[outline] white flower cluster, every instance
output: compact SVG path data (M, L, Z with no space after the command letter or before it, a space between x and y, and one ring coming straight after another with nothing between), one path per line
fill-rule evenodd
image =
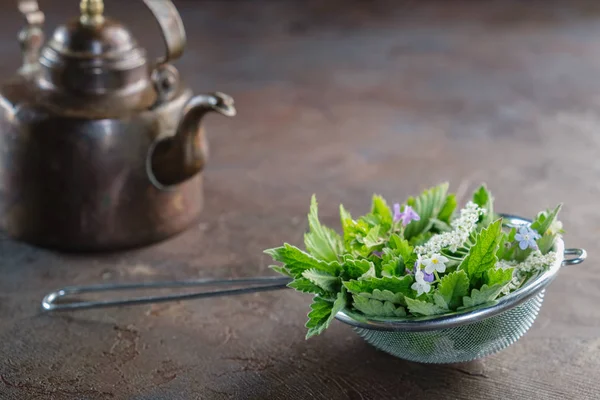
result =
M453 230L449 232L445 232L434 236L427 242L421 246L415 247L415 252L419 255L432 255L440 252L443 248L448 248L453 252L463 245L474 229L480 216L485 211L474 203L470 201L466 205L460 212L460 216L451 223Z
M496 265L497 268L507 269L508 268L514 268L512 281L503 289L503 294L507 294L513 290L519 288L525 279L532 274L542 272L547 269L549 265L553 264L556 260L556 252L551 251L544 255L539 250L535 250L522 262L500 260Z

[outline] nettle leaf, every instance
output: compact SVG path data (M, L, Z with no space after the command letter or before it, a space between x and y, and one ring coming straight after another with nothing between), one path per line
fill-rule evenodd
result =
M313 269L310 269L303 272L302 276L307 279L314 284L319 287L326 291L333 292L337 292L340 288L341 279L337 277L331 275L324 272Z
M318 205L315 194L311 199L311 204L308 218L310 231L304 235L305 246L308 252L319 259L326 261L337 261L339 255L343 253L343 242L341 237L333 230L321 224L318 217Z
M484 272L494 267L498 260L496 255L500 241L501 231L501 219L498 219L487 227L483 229L476 235L475 244L469 250L469 252L457 269L464 270L472 283L480 278Z
M499 268L489 269L485 274L486 278L486 285L490 286L498 284L503 286L511 281L513 276L514 268L505 268L507 269Z
M270 268L276 272L286 276L292 277L293 278L294 276L285 266L271 265L268 267Z
M370 249L375 247L381 244L382 243L379 237L379 233L380 227L379 225L376 225L369 230L368 234L364 237L363 242L366 247Z
M379 217L379 223L388 227L392 225L393 216L392 212L384 198L378 195L373 195L372 202L371 213Z
M368 297L391 301L404 305L404 297L408 295L412 295L412 289L410 288L413 282L413 277L409 275L406 275L402 277L393 277L371 278L360 280L345 281L343 284L350 293L364 296L369 295ZM387 296L386 290L395 295L393 298ZM382 293L375 293L375 290L378 290Z
M301 292L307 293L311 293L323 296L327 296L328 293L320 287L316 285L308 279L303 277L300 277L290 282L287 286Z
M308 315L309 319L305 325L308 329L306 339L321 333L326 329L327 329L336 314L346 306L346 292L343 288L338 294L335 301L330 301L319 296L315 297L311 306L311 310Z
M366 237L372 227L363 219L356 221L353 220L350 213L340 204L340 216L343 233L343 240L346 251L352 253L365 257L369 255L371 251L364 244L364 237Z
M552 224L556 219L558 214L562 208L562 204L558 204L556 208L552 210L549 210L539 213L536 218L531 224L531 228L538 232L540 235L544 235L548 230Z
M439 294L443 299L448 308L455 310L458 306L462 304L462 298L468 294L469 288L469 278L464 270L459 270L448 274L443 277L438 285L438 288L436 294Z
M320 260L292 245L285 243L283 246L265 250L264 252L272 257L276 261L284 263L287 271L295 277L300 277L305 270L314 269L334 275L338 275L340 271L340 265L338 261L328 262Z
M455 194L450 194L446 196L445 202L442 207L437 217L437 219L448 224L451 222L454 212L457 206L457 202Z
M498 297L505 285L496 284L491 286L485 284L479 289L473 289L470 296L465 296L463 299L463 304L464 308L468 308L494 301Z
M430 218L437 218L446 202L446 196L448 188L448 183L444 183L424 191L421 195L415 198L411 197L407 200L407 205L411 206L417 213L420 217L420 220L411 222L405 227L404 236L406 239L410 239L419 235L428 230L431 226Z
M402 317L407 315L404 307L396 305L389 301L381 301L371 298L364 297L359 295L353 295L353 306L358 310L367 316L374 317Z
M475 191L473 195L473 202L486 211L485 212L484 215L480 217L480 222L483 226L487 226L493 222L495 217L493 209L493 197L484 184Z
M409 310L412 314L425 316L429 316L433 315L446 313L447 309L436 304L416 299L407 298L405 299Z
M376 268L374 264L375 263L370 262L369 269L369 270L359 277L358 280L363 280L372 278L376 278Z
M360 277L368 271L373 267L374 268L373 262L366 259L356 259L347 253L343 258L343 263L344 277L347 279L356 279Z
M406 266L412 266L417 259L417 255L418 254L414 253L414 248L410 245L408 241L399 237L399 236L395 234L390 237L390 247L395 250L396 253L401 256Z

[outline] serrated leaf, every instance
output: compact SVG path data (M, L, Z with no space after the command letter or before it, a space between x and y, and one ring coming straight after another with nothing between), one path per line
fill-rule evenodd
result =
M373 195L372 202L371 213L379 217L379 223L383 225L390 226L392 222L392 213L387 203L383 197L378 195Z
M324 272L313 269L310 269L303 272L302 276L317 286L326 291L332 292L336 292L339 290L341 281L340 278L331 275Z
M481 277L484 272L494 267L498 260L496 255L500 241L501 227L501 219L498 219L487 227L483 229L476 235L475 244L469 250L469 252L457 269L464 270L472 283Z
M499 268L494 268L486 271L486 285L491 286L497 284L504 286L511 281L513 276L514 268L505 268L507 269Z
M292 277L293 278L294 276L285 266L271 265L268 267L270 268L276 272L286 276Z
M344 275L345 279L356 279L360 277L368 271L374 266L372 262L366 259L356 259L349 255L344 255L343 260L343 265Z
M397 303L404 305L404 296L412 294L411 286L413 282L413 277L409 275L401 277L368 278L363 280L354 280L342 282L343 284L350 293L361 295L368 294L373 295L374 291L378 290L382 292L388 291L394 294L397 301Z
M327 292L320 287L316 285L308 279L303 277L300 277L289 283L287 286L301 292L307 293L311 293L321 295L325 295Z
M414 251L414 249L407 240L401 238L395 234L390 237L390 247L395 250L395 253L401 256L406 266L412 266L417 259L417 255Z
M445 222L448 224L450 223L455 210L457 206L457 202L455 194L447 195L444 203L437 217L438 220Z
M495 217L493 209L493 197L484 184L475 191L473 195L473 202L486 211L481 218L480 222L483 226L487 226L492 223Z
M551 211L542 212L538 214L535 221L531 224L531 228L538 232L541 235L545 234L555 220L562 207L562 204L558 204L556 208Z
M462 304L462 298L468 294L469 286L469 278L464 270L457 270L444 276L439 283L437 291L442 297L445 303L450 309L455 310L458 306Z
M358 310L367 316L378 317L401 317L407 315L404 307L395 305L391 302L387 301L382 301L357 295L353 295L353 306Z
M429 316L433 315L446 313L447 311L446 309L436 304L420 300L408 298L405 298L408 308L411 313L415 315Z
M449 312L449 306L445 299L444 298L439 292L435 292L433 295L434 304L445 310L448 310Z
M377 246L381 244L380 238L379 237L379 233L380 227L381 226L377 225L375 226L369 230L368 234L364 237L363 241L364 245L368 248L372 248Z
M431 225L430 218L437 218L446 202L446 196L448 188L448 183L444 183L424 191L421 195L415 198L411 197L407 200L407 205L411 206L416 212L420 216L420 220L411 222L405 227L404 236L406 239L410 239L419 235L426 231Z
M310 254L319 259L329 262L338 260L338 256L343 253L343 242L341 237L333 230L322 225L319 220L318 213L318 203L314 194L311 199L311 204L308 216L309 226L310 231L304 235L305 247Z
M388 301L392 303L402 305L406 305L404 299L404 295L401 293L394 293L388 290L374 289L372 293L362 292L364 293L357 293L357 295L368 298L383 301Z
M315 297L311 306L311 310L308 315L309 320L307 322L305 326L309 328L306 337L306 339L321 333L326 329L327 329L336 314L346 306L346 292L342 287L342 291L339 292L334 302L329 301L318 296Z
M276 261L284 263L287 270L296 278L301 276L303 271L313 268L336 276L340 270L340 265L337 261L331 262L327 262L320 260L292 245L285 243L283 246L265 250L264 252L272 257Z
M367 279L376 278L376 268L374 264L375 263L370 262L369 270L363 274L357 279L359 280L363 280Z
M490 286L485 284L479 289L473 289L470 296L465 296L463 299L463 304L464 308L468 308L473 307L490 302L495 300L501 292L505 285L501 285L497 284Z

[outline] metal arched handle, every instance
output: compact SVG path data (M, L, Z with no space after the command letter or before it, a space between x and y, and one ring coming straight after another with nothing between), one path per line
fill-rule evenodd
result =
M143 0L146 5L151 11L159 24L162 31L162 35L166 46L166 52L165 56L159 59L157 65L163 65L168 63L181 57L184 51L186 40L186 35L182 19L177 9L171 0Z
M583 262L587 258L587 254L586 250L579 248L570 248L564 250L564 256L577 256L573 258L565 258L562 263L562 266L566 266L579 264Z

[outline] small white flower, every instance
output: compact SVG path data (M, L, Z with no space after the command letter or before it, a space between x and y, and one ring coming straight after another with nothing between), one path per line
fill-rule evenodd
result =
M441 273L445 272L446 268L445 263L450 260L444 256L440 254L434 253L431 257L423 260L423 264L426 265L424 269L426 273L431 274L435 271Z
M417 295L419 296L424 293L428 293L430 291L431 287L431 286L428 282L424 280L424 273L420 269L416 269L415 274L415 281L412 285L411 288L416 291L417 291Z

